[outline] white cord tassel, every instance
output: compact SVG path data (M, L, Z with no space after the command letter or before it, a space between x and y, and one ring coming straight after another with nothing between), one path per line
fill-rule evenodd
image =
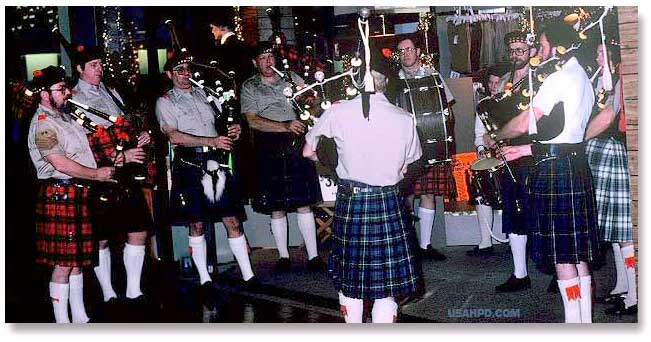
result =
M364 88L365 92L375 92L373 80L370 70L371 56L369 42L369 27L368 20L364 20L358 19L358 26L362 40L364 45L365 59L366 64L365 66L366 72L364 76Z
M226 174L224 170L220 170L218 162L211 160L207 160L207 170L211 172L217 170L217 179L216 184L217 185L213 186L213 176L209 173L205 173L201 181L204 191L204 193L211 204L218 202L223 194L225 187L226 178Z

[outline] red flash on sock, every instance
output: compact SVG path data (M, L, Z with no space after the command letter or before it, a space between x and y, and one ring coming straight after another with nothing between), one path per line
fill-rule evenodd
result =
M574 300L576 299L577 300L581 298L580 287L578 284L573 286L572 286L565 289L567 295L568 301Z
M630 256L630 257L625 258L625 264L627 268L635 268L635 258L634 256Z
M189 246L188 249L189 255L192 255L193 254L193 250L191 246Z
M51 297L51 301L54 302L59 302L60 301L59 298Z
M347 316L347 311L346 306L342 305L340 305L340 312L345 316Z

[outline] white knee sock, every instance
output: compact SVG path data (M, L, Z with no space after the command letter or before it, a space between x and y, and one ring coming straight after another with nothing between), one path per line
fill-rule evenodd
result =
M301 233L303 237L306 248L308 255L308 259L312 259L318 256L316 237L316 228L314 214L311 212L307 213L298 213L297 216L298 226Z
M339 304L345 308L345 312L344 317L346 323L363 323L363 300L354 298L347 297L341 292L339 292Z
M580 291L581 297L579 301L580 305L581 313L581 323L592 323L592 300L591 279L591 275L585 276L580 276Z
M615 294L624 293L628 291L628 286L626 268L620 247L620 243L613 243L612 247L616 270L616 284L614 289L609 294Z
M143 295L140 286L141 277L145 254L145 246L133 245L126 243L124 248L123 259L127 276L127 284L126 297L132 299L136 298Z
M393 297L388 297L380 299L375 299L372 311L372 323L394 323L394 320L397 316L397 310L398 306Z
M99 266L95 267L94 271L99 282L103 293L104 301L106 302L113 298L117 298L117 295L114 290L112 286L111 275L111 254L109 248L99 249Z
M625 305L627 308L631 306L636 305L638 301L637 295L636 280L636 264L634 246L632 245L621 248L622 255L626 266L628 292L624 301Z
M481 240L477 247L481 249L487 248L492 246L492 238L490 233L492 230L493 216L493 212L492 207L480 204L476 205L477 216L479 223L480 232Z
M205 236L201 235L199 236L189 236L189 246L191 250L191 256L194 263L199 273L200 277L200 283L203 284L211 280L210 276L207 269L207 250Z
M250 260L248 253L246 239L244 233L240 237L234 238L228 238L228 242L231 250L238 264L244 280L246 281L254 276L251 265Z
M65 284L50 282L49 285L49 292L53 308L55 320L56 324L67 323L71 323L68 314L69 284Z
M581 291L578 277L567 280L557 280L562 298L564 307L565 323L581 323L581 306L580 308Z
M87 323L89 320L85 308L83 294L83 274L81 273L77 275L70 275L69 280L69 300L72 316L72 323Z
M281 259L282 258L289 258L288 246L287 227L287 220L286 216L281 218L271 218L271 227L272 233Z
M420 227L420 237L419 241L421 249L426 249L429 244L431 244L431 238L433 226L435 215L436 210L419 207L418 212L419 221Z
M512 256L514 265L514 274L516 278L520 279L525 277L528 275L527 268L526 246L527 242L527 235L520 235L511 233L509 236L509 242L511 249Z

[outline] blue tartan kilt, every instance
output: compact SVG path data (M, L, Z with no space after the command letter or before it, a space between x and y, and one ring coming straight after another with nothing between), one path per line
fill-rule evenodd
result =
M582 261L591 262L597 258L599 249L596 205L592 184L592 180L585 156L565 156L541 162L537 165L536 170L531 176L530 183L530 209L535 216L536 224L530 232L532 247L532 259L538 264L577 264Z
M603 241L616 242L625 242L633 240L632 223L631 195L629 179L629 175L626 146L614 138L595 138L588 141L586 151L592 175L598 213L599 236Z
M225 217L236 217L242 222L247 219L242 200L240 188L236 179L231 173L226 172L226 182L224 191L220 199L215 203L210 203L205 195L201 180L203 176L203 170L197 167L181 161L181 157L177 155L172 166L172 183L170 203L172 224L179 224L186 225L193 222L220 221ZM209 154L199 154L194 158L182 158L196 165L201 165L206 162Z
M291 133L255 132L255 144L258 166L257 189L252 202L253 209L258 213L270 214L274 211L293 211L301 207L313 205L322 200L322 196L317 173L315 163L302 156L302 148L305 140Z
M337 192L336 209L331 238L332 247L328 268L337 291L341 291L347 297L373 300L388 297L406 297L423 289L423 278L420 260L417 256L417 241L415 231L398 187L388 187L370 192L352 193L352 187L369 188L366 184L341 179Z
M504 207L502 213L502 232L507 235L511 233L521 235L527 235L530 227L536 224L529 209L529 204L526 184L529 180L529 177L535 168L532 160L524 159L513 161L508 163L518 183L515 183L507 170L500 174ZM520 200L520 211L518 211L516 200Z

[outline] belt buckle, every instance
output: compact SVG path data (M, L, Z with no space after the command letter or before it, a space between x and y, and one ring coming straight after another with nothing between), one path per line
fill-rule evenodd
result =
M352 189L353 194L357 194L361 192L361 188L359 187L354 186Z

